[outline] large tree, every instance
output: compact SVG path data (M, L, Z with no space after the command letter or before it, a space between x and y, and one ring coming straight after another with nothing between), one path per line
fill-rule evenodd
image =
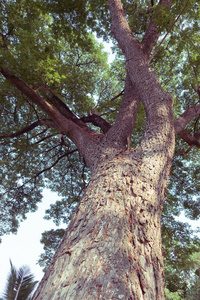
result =
M200 105L195 103L199 96L198 73L199 63L198 54L198 1L178 1L160 0L157 4L152 1L124 1L124 9L121 0L97 1L93 2L81 1L25 1L3 1L1 5L5 16L1 18L2 42L0 69L2 75L2 115L12 132L2 131L1 137L4 149L3 167L7 204L7 210L3 217L7 220L8 228L4 228L3 232L16 229L16 214L24 216L29 209L34 210L40 197L40 188L43 184L41 174L51 169L65 157L71 163L69 156L78 151L91 171L91 177L76 211L59 247L35 294L33 299L164 299L164 269L161 236L161 216L163 203L167 192L167 185L175 150L175 136L177 135L189 145L189 150L200 147L197 117L200 113ZM101 55L101 51L88 31L95 30L98 34L108 38L110 24L112 35L118 43L120 61L109 69ZM140 102L145 113L145 126L139 143L133 149L130 146L137 115L141 107ZM122 98L114 123L110 123L109 116L105 119L98 115L99 110L103 116L107 107L112 115L113 101L117 101ZM6 189L6 185L11 186L12 177L9 173L16 169L16 163L18 172L13 188ZM48 178L61 189L64 182L58 183L55 178L57 174L52 172ZM50 151L55 162L43 168ZM187 90L194 92L190 102L184 94ZM194 134L184 128L193 121ZM165 88L174 93L173 83L178 94L174 101L173 96ZM40 154L44 142L51 146ZM193 80L188 83L188 73L193 71ZM125 68L125 83L123 74L116 74L117 70L123 72L123 63ZM174 117L173 106L174 102L178 107ZM82 193L82 188L77 187L76 195ZM60 173L65 174L65 167L63 163ZM166 82L170 77L174 79L171 84ZM90 115L83 116L87 112L91 107ZM9 200L10 196L18 201L13 202ZM186 57L191 67L186 67ZM185 99L181 105L179 101L181 97ZM13 129L21 125L20 131ZM40 126L45 126L45 130L39 130ZM30 150L34 149L34 159ZM94 125L102 130L96 131ZM101 97L105 89L107 94ZM193 50L188 50L188 43ZM93 109L96 105L98 112ZM194 38L189 37L192 32ZM188 202L184 205L189 208ZM93 126L88 126L89 121Z

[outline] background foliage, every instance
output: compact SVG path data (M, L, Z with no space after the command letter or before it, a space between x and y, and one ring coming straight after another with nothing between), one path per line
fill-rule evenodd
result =
M28 0L5 0L0 2L0 32L1 36L0 65L6 67L41 95L48 100L49 91L53 91L79 118L95 112L113 124L120 105L121 96L117 97L124 89L125 73L124 58L110 32L110 19L107 1L65 0L66 1ZM1 217L0 234L16 233L20 222L24 220L28 211L36 211L38 202L42 201L42 189L46 187L58 193L61 199L47 208L45 218L54 220L56 225L63 223L63 228L67 225L90 178L90 172L75 147L66 137L60 138L60 133L53 128L37 127L21 135L9 138L4 135L16 132L28 125L48 117L1 76L0 81L0 110L1 116L0 135L5 137L0 139L0 211ZM123 1L126 17L134 33L141 41L152 14L162 36L154 50L159 46L159 50L152 60L151 65L156 71L163 88L172 94L175 102L174 113L176 118L190 106L198 103L200 99L199 77L200 65L199 45L200 41L199 29L200 2L191 0L171 31L169 30L183 8L183 1L175 0L170 11L164 7L160 10L155 0L152 8L151 1L138 0L136 1ZM192 220L199 220L200 212L199 194L200 190L200 178L199 150L194 147L187 154L183 155L190 147L177 137L175 156L165 202L163 208L162 232L166 266L166 291L167 299L197 299L199 295L199 257L200 249L199 240L188 225L177 221L176 217L183 213ZM41 241L44 245L44 252L38 261L44 268L48 265L57 246L65 231L60 229L43 233ZM142 105L140 106L132 138L132 147L136 147L141 138L145 122L145 114ZM116 58L112 63L107 61L108 55L95 37L100 37L107 41L112 41ZM186 127L191 134L200 131L199 116ZM163 44L159 45L161 38L168 32Z

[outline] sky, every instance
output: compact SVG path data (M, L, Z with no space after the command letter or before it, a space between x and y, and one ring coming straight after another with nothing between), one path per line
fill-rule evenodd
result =
M27 219L23 222L22 222L18 231L17 235L13 234L7 235L2 237L2 242L0 245L0 264L1 268L0 285L0 297L4 290L6 282L7 276L10 270L10 264L9 260L11 259L13 264L16 268L20 268L24 265L28 265L35 276L35 279L40 281L43 275L43 271L37 263L39 256L43 251L43 246L40 242L42 232L55 228L59 228L50 220L44 220L45 211L51 203L55 203L55 201L59 198L56 193L54 193L44 188L43 195L43 200L38 206L38 210L34 213L27 213Z

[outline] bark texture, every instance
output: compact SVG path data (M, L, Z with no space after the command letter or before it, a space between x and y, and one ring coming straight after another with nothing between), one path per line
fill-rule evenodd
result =
M94 174L60 246L33 299L49 300L54 299L155 299L164 299L164 271L160 229L161 209L171 160L170 153L164 153L150 162L150 158L140 154L143 150L139 147L132 151L119 151L112 149L108 150L102 156L98 168Z

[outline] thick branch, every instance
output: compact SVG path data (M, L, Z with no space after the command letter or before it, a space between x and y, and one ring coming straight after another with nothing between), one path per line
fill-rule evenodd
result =
M146 117L145 134L144 134L140 144L143 149L155 149L156 142L159 148L165 149L166 143L170 143L171 146L170 151L170 156L173 153L175 140L173 124L173 99L171 95L163 90L160 84L157 76L155 72L149 68L149 63L148 58L143 51L141 43L132 35L130 28L125 18L121 2L120 0L108 0L109 2L112 21L112 29L121 49L123 50L126 58L126 69L132 83L136 90L136 94L142 102L146 113ZM163 133L167 128L167 133L161 144L158 137L163 134ZM154 145L152 144L153 139L155 140Z
M57 127L53 121L54 120L47 119L43 119L38 121L37 121L25 127L19 131L18 131L14 133L1 135L0 138L0 139L8 137L10 138L17 137L25 133L30 131L39 126L44 125L48 127L50 127L57 128Z
M196 105L189 107L179 118L174 121L175 131L176 134L178 134L183 131L187 124L196 116L200 114L200 105Z
M95 126L99 127L103 132L104 133L105 133L113 126L105 120L100 116L96 115L98 114L93 114L91 115L85 116L81 118L81 122L82 121L85 123L91 123Z
M130 142L130 138L132 133L139 105L139 98L135 88L132 83L128 74L127 73L125 88L117 97L123 95L123 99L115 122L113 126L112 126L107 122L99 116L95 114L90 115L81 119L85 122L92 122L96 126L101 128L105 134L104 138L104 144L117 148L125 149L129 146Z
M186 142L191 146L198 146L196 147L200 148L200 142L198 140L200 137L200 133L197 133L193 136L189 134L186 130L183 130L177 134Z
M33 102L52 118L54 122L61 132L66 135L74 142L85 159L90 165L91 157L89 156L89 152L87 148L92 142L93 148L96 141L92 135L85 131L72 121L63 116L62 114L51 105L44 99L28 86L21 80L15 76L11 74L9 70L4 68L0 68L1 72L8 81L17 88ZM95 135L95 133L92 134Z
M174 121L175 129L175 133L178 135L186 142L191 146L195 146L199 148L200 148L200 143L199 141L200 137L200 133L198 132L194 134L194 136L191 135L184 129L186 126L195 116L200 115L200 105L195 105L190 107L179 117L179 118Z
M115 145L116 144L121 148L129 148L130 144L130 140L132 133L139 105L139 98L136 90L130 79L129 75L127 73L125 88L122 102L114 125L110 129L105 136L105 139L108 140L111 145Z
M133 34L126 19L122 5L121 0L108 0L111 17L112 21L112 25L111 30L117 41L118 41L119 45L128 60L128 55L130 44L131 42L131 49L132 47L131 55L134 55L135 50L137 52L140 47L140 44L136 37Z
M1 68L1 72L4 77L13 85L16 87L34 103L38 106L46 113L54 119L55 118L56 119L60 117L60 113L56 110L46 101L40 96L32 89L28 86L21 80L10 72L9 70L5 68Z
M159 37L158 30L158 28L153 21L153 16L150 21L149 25L143 39L141 45L142 43L144 53L145 53L149 56L151 53L153 48L157 41Z
M151 8L152 12L152 16L148 27L141 43L143 47L145 54L149 56L150 55L152 51L154 46L158 40L158 39L160 35L158 32L158 27L154 22L154 15L153 8ZM159 5L164 4L166 5L166 7L170 8L172 4L171 1L167 0L160 0Z
M83 121L76 117L63 101L51 91L49 91L47 97L50 102L58 109L60 113L68 119L72 121L80 127L86 131L90 133L94 131L88 127Z

